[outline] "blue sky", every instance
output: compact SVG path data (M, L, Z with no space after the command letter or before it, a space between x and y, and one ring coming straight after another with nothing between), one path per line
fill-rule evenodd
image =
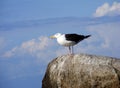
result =
M63 47L58 45L56 41L49 39L49 36L57 32L66 33L75 33L87 35L87 34L91 34L92 36L91 38L87 39L74 47L75 53L86 53L90 54L107 56L120 58L120 41L117 40L120 38L119 32L120 33L119 27L120 23L120 0L95 0L91 1L85 0L74 0L76 1L68 0L62 0L58 1L54 0L44 0L46 1L40 0L2 0L0 3L0 80L0 88L40 88L41 86L42 79L44 76L45 71L48 63L52 60L58 56L68 53L67 49Z
M2 22L7 22L11 21L10 22L22 20L40 19L52 18L59 17L66 17L70 16L81 17L88 17L92 16L92 13L94 13L97 7L105 3L105 2L109 2L109 4L111 4L115 1L120 1L118 0L96 0L92 1L84 0L80 1L82 0L74 0L76 1L70 0L43 0L45 1L41 0L2 0L1 2L0 9L1 7L0 15L1 13L0 19L2 19Z

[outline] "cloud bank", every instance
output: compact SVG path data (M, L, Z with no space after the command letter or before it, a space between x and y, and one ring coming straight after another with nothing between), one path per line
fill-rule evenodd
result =
M118 40L119 36L120 37L119 33L120 29L119 31L119 26L120 22L115 22L117 23L108 23L100 24L93 26L88 26L87 29L89 32L89 33L93 34L91 38L87 40L86 46L82 46L81 49L82 47L82 52L86 52L94 54L103 55L107 56L120 57L119 53L120 49L119 46L120 48L120 42Z
M4 53L3 57L8 57L8 58L13 56L17 54L21 54L19 55L24 54L22 55L26 54L30 54L34 56L35 56L39 55L37 54L45 50L46 48L47 50L47 47L51 45L51 43L48 37L44 36L41 36L37 39L32 39L24 42L19 46L14 47L10 50Z
M114 17L110 17L92 18L81 18L83 19L77 18L67 18L67 21L59 22L59 19L54 19L54 23L56 20L56 22L54 25L50 23L51 24L47 24L45 23L46 26L42 27L43 30L36 30L38 34L40 31L41 35L43 32L47 32L45 30L48 30L52 33L50 34L55 34L52 32L71 33L76 33L87 34L91 34L92 36L90 39L86 40L88 42L81 42L78 46L77 44L78 48L77 53L83 52L87 53L91 53L92 50L92 54L96 54L112 56L120 57L120 55L117 53L119 50L120 52L119 48L120 42L115 39L119 38L119 32L120 16L116 16ZM27 56L26 54L28 54L32 56L34 56L38 58L46 58L46 56L50 57L50 54L56 56L64 54L67 54L68 50L58 45L56 41L54 44L52 40L49 40L49 38L45 36L41 36L37 39L33 39L26 41L22 42L19 46L18 44L15 48L15 46L10 50L6 51L2 56L6 58L14 56L26 55ZM33 33L32 31L36 32L35 31L34 29L32 30L31 28L31 33ZM48 22L52 22L53 20L49 21L51 20L49 18ZM62 18L62 20L66 20L66 18ZM40 26L39 29L41 29L42 28ZM110 53L114 51L114 53ZM70 30L65 30L68 29ZM42 22L44 23L44 21ZM115 51L117 50L117 52ZM47 23L47 20L46 21ZM54 45L56 46L53 46ZM105 52L107 53L104 53Z
M97 8L95 14L94 12L94 17L98 17L107 16L113 16L120 15L120 3L118 2L113 2L112 6L111 4L111 7L109 3L105 3L101 6Z

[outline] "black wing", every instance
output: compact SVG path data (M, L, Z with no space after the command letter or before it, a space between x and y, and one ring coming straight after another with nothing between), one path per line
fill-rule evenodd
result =
M82 40L86 38L87 37L83 35L73 34L65 34L66 40L73 41L75 41L77 43Z

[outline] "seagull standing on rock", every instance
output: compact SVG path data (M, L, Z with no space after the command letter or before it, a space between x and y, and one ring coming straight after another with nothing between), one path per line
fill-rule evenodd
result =
M85 35L87 36L83 35L75 34L76 33L70 34L65 34L57 33L54 35L49 37L52 38L56 38L58 43L61 45L69 48L69 53L72 54L73 54L73 46L77 44L81 41L91 36L92 35Z

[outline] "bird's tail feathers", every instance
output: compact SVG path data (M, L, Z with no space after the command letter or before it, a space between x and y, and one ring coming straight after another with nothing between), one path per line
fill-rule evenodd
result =
M85 36L85 38L87 38L91 36L92 35L89 35Z

